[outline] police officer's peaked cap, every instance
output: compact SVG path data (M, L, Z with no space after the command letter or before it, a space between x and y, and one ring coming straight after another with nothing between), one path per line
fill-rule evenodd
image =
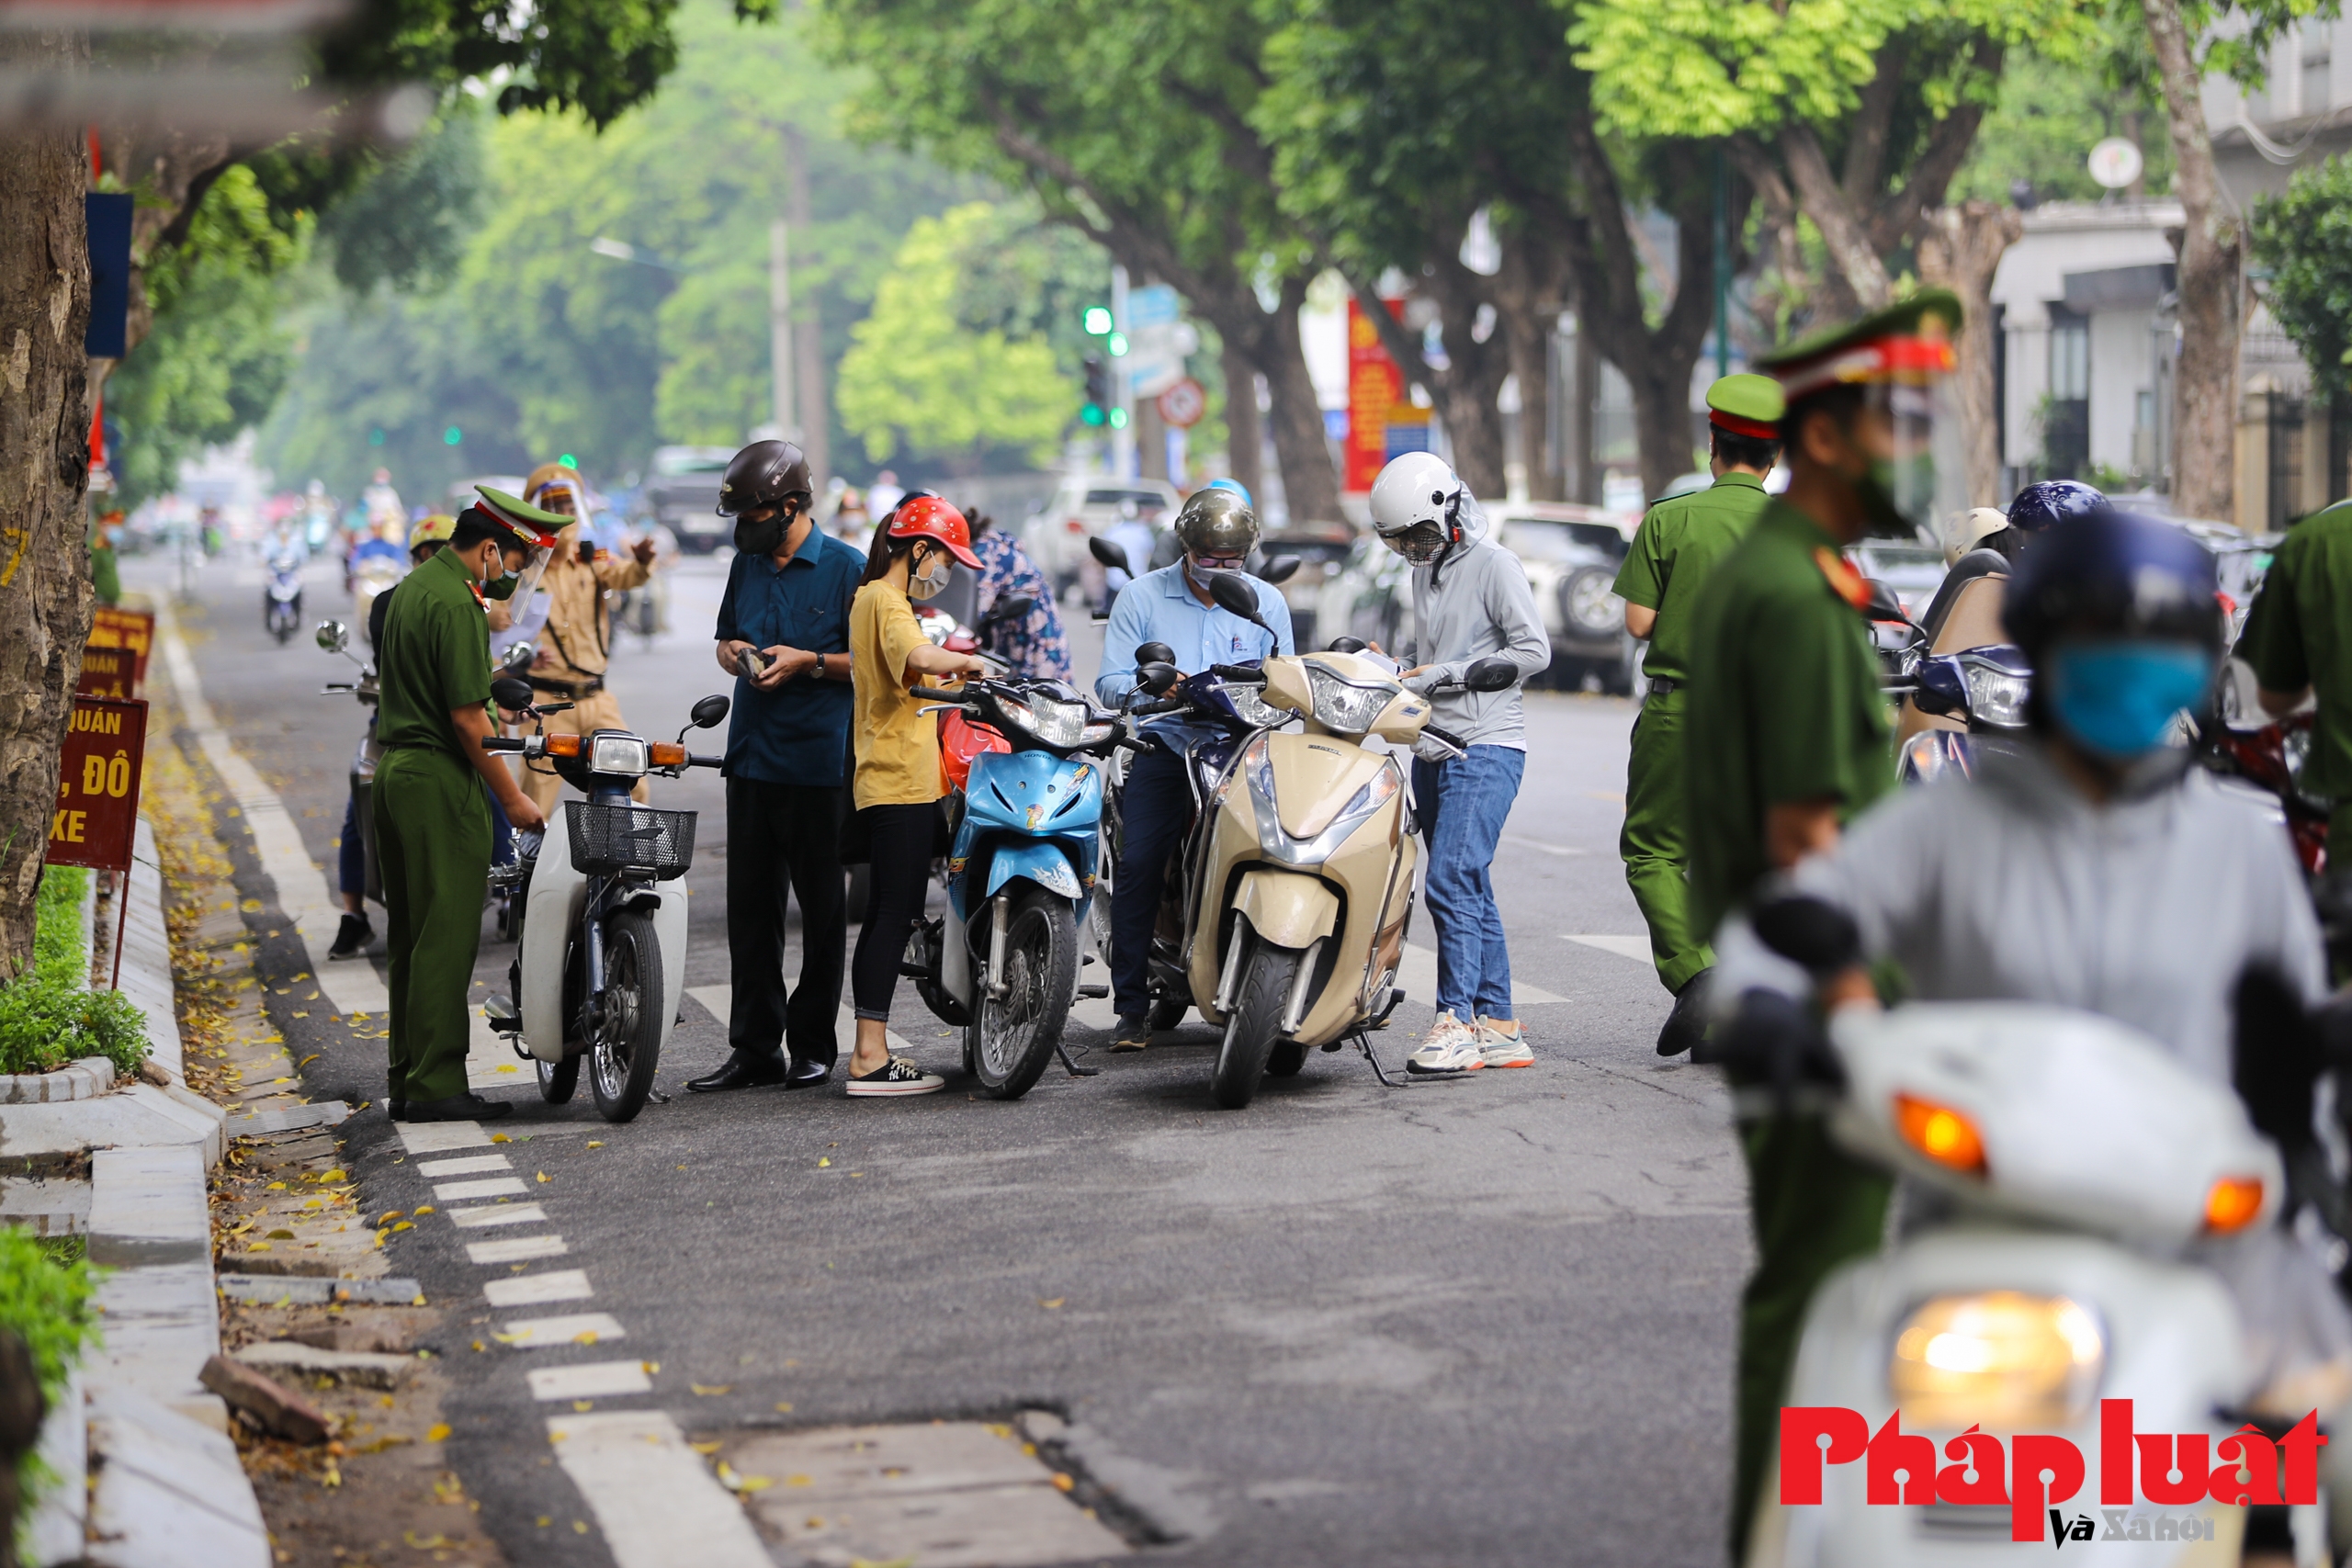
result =
M1956 361L1951 343L1963 320L1959 298L1948 290L1932 288L1851 322L1821 329L1757 359L1757 367L1775 378L1789 403L1836 385L1927 380L1951 371Z
M490 487L476 486L480 501L470 510L482 512L495 524L517 536L525 545L550 549L557 544L557 533L579 520L534 506L519 498Z
M1779 382L1768 376L1749 373L1725 376L1714 381L1705 393L1711 424L1730 434L1760 440L1775 440L1784 410L1784 398Z

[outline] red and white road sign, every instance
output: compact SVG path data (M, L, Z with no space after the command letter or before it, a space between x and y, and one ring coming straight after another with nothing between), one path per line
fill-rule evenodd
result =
M1195 380L1187 376L1160 393L1156 400L1162 421L1170 425L1188 428L1197 423L1205 414L1206 400L1204 389Z

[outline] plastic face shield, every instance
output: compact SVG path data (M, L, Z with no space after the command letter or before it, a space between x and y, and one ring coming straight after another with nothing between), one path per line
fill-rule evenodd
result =
M1867 389L1864 416L1888 435L1884 454L1872 452L1871 477L1883 492L1887 517L1927 537L1937 520L1966 506L1965 476L1960 440L1960 416L1950 377L1939 374L1921 374L1871 385Z

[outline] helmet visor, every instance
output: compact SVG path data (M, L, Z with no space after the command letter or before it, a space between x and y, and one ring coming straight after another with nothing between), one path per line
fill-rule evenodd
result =
M553 553L548 547L533 545L526 547L526 558L510 599L527 601L535 592Z
M1951 378L1938 376L1908 381L1881 382L1868 388L1863 420L1877 427L1871 443L1883 452L1872 452L1869 487L1878 521L1890 532L1930 538L1935 521L1966 506L1964 467L1960 444L1960 420Z
M1414 565L1427 564L1433 560L1447 543L1448 532L1438 521L1430 519L1418 522L1398 532L1383 534L1381 537L1390 547Z

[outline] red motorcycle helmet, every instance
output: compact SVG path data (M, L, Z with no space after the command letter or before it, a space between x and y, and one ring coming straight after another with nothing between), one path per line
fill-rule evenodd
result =
M956 558L966 566L978 570L982 564L970 548L971 537L968 524L961 513L950 503L937 496L919 495L905 500L891 512L886 536L892 539L927 538L947 548Z

